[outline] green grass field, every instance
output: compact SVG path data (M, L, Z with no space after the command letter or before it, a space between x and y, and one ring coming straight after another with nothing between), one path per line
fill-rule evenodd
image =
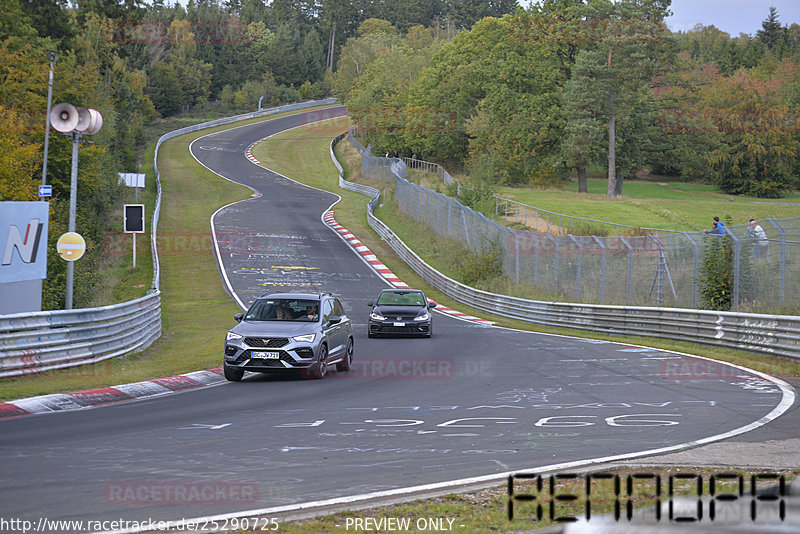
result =
M712 217L716 215L723 219L730 215L734 224L746 224L750 217L758 219L800 217L800 192L780 199L763 199L722 194L712 185L648 180L626 181L623 186L622 198L610 199L606 197L607 181L599 179L588 179L588 194L577 194L577 185L572 184L563 190L545 190L510 188L503 188L498 191L498 196L521 202L528 205L560 214L632 226L689 231L699 231L710 227Z

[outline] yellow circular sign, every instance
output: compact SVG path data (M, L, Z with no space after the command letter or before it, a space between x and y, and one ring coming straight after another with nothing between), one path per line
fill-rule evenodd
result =
M86 248L86 244L84 238L80 235L74 232L68 232L59 237L57 244L57 251L62 258L67 261L75 261L82 257Z

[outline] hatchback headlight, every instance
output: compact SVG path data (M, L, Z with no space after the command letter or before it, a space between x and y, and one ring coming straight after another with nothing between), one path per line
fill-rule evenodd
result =
M302 335L291 338L295 341L300 342L311 343L314 341L316 334L309 334L305 335Z
M383 321L386 319L385 317L374 312L370 314L370 318L377 321Z
M226 341L228 341L242 339L243 337L242 335L229 331L226 336Z
M426 312L421 315L419 315L413 320L418 321L425 321L429 319L430 317L429 313Z

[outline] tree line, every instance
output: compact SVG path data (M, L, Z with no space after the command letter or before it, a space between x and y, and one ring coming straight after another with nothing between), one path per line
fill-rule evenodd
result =
M554 185L576 176L580 192L586 192L587 168L608 170L608 196L620 196L624 180L644 170L685 180L715 183L723 192L776 198L800 187L798 156L800 140L800 24L781 25L779 13L771 7L757 34L732 36L712 26L698 26L686 32L671 32L663 22L669 14L669 0L545 0L503 16L486 18L453 35L438 28L411 27L404 31L387 21L366 21L341 51L333 82L334 91L346 104L360 132L380 154L387 151L453 165L487 184Z

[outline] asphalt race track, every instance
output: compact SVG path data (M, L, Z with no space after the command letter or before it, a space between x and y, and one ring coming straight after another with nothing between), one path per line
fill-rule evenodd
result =
M784 384L736 367L710 377L696 371L705 361L654 349L483 326L436 314L433 339L367 339L367 302L387 285L338 235L323 224L321 217L338 196L307 188L253 164L243 154L253 142L280 131L345 111L340 107L328 112L307 112L201 137L191 145L195 158L212 170L261 194L222 209L212 217L221 261L235 296L245 304L266 291L321 290L339 295L356 327L354 369L348 373L332 372L322 381L256 375L236 383L92 409L0 420L0 516L25 519L132 520L172 520L302 503L444 481L534 469L555 464L646 452L737 432L756 422L764 423L786 410L792 395ZM221 364L224 332L219 332Z

